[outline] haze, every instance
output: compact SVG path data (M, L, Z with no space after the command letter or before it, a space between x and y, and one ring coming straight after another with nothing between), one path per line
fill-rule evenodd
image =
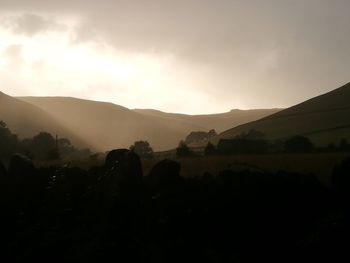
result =
M342 85L350 79L349 69L350 65L350 15L350 2L346 0L306 0L302 1L274 0L259 1L205 0L169 1L165 0L133 1L88 1L0 0L0 90L13 96L70 96L95 100L108 101L131 108L152 108L170 112L197 113L223 112L235 108L264 108L287 107Z

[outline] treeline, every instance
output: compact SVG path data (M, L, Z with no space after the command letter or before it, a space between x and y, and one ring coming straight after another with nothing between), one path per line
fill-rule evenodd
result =
M7 127L6 123L0 120L0 160L7 160L15 153L21 153L34 160L43 161L50 161L69 158L89 158L92 154L89 149L78 149L72 145L68 138L56 138L48 132L41 132L36 135L32 138L20 139L17 135L12 133L9 127Z
M203 152L197 151L196 153L193 148L189 147L186 141L181 141L176 150L177 157L181 157L201 155L218 155L241 154L253 154L276 153L306 153L329 152L346 152L350 151L350 145L346 139L340 139L338 144L330 144L326 147L321 147L314 145L308 137L299 135L288 138L285 140L274 140L276 141L267 140L265 136L261 131L251 130L248 132L244 132L232 139L221 139L216 146L209 141Z
M237 172L226 170L214 175L207 173L194 178L184 178L180 177L181 163L169 160L164 160L156 164L147 175L143 176L141 160L134 152L122 149L109 152L104 166L86 169L63 167L36 168L30 160L20 155L13 156L7 170L0 164L0 201L1 208L0 227L2 243L0 257L1 262L126 262L206 262L210 263L235 262L349 262L348 244L349 226L349 185L350 159L334 168L332 188L326 188L311 176L283 172L273 173L254 171Z

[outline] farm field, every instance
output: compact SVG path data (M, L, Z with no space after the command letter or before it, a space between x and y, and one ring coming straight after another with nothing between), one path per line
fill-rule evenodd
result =
M289 153L267 154L225 155L227 156L203 156L179 158L168 158L181 163L181 170L180 175L187 178L190 177L201 176L206 173L217 175L222 171L226 169L236 171L249 170L256 171L273 172L284 171L308 175L314 175L324 184L328 186L331 184L331 177L334 166L340 163L344 160L350 158L350 152L344 153L337 152L335 153L315 153L293 154ZM75 160L70 162L64 161L58 161L49 163L35 162L36 167L53 166L61 166L69 163L73 167L79 167L86 170L94 166L104 166L104 160L100 159L91 161L84 160L84 161ZM165 158L152 158L142 159L143 174L146 176L156 164Z
M260 170L270 172L276 172L280 170L291 172L316 175L321 182L327 185L331 184L331 176L334 165L338 164L345 159L350 157L350 153L316 153L312 154L272 154L250 155L211 156L175 159L181 163L181 176L186 177L200 176L207 172L216 175L221 171L226 169L237 170L243 170L247 169L254 170ZM155 159L145 159L142 161L143 165L144 174L147 174L160 159L153 158Z

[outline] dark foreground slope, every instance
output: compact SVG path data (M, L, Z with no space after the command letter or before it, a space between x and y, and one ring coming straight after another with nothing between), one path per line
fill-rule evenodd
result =
M235 137L243 132L253 129L258 130L265 133L269 139L282 139L297 135L303 135L311 138L314 143L321 145L326 145L330 143L338 143L341 138L345 138L350 140L350 82L342 87L320 96L313 98L302 103L269 116L256 121L245 124L231 129L224 132L215 138L213 142L217 142L222 138L226 139Z
M157 163L146 176L142 176L142 166L138 157L130 151L121 149L108 154L104 167L94 167L87 171L76 168L65 167L35 168L29 160L20 156L13 156L8 171L0 169L0 204L3 212L0 220L1 262L175 262L200 262L215 263L238 262L349 262L348 244L349 228L349 182L350 160L334 169L332 189L324 188L314 177L283 172L271 173L256 171L232 171L226 170L214 175L208 174L195 178L183 178L179 175L181 167L179 163L167 160Z
M83 140L73 131L65 126L53 116L44 111L38 107L0 92L0 120L4 121L13 132L23 138L32 137L42 131L48 132L54 135L56 134L62 137L69 138L73 144L79 147L89 147L90 145Z

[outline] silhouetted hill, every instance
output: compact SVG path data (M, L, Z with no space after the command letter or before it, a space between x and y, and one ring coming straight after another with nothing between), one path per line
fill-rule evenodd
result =
M338 143L341 138L345 138L350 139L350 82L342 87L289 108L266 117L259 120L235 127L220 134L212 140L215 144L222 138L232 138L244 131L248 131L252 129L258 130L265 133L268 139L282 139L296 135L303 135L308 137L315 143L321 145L326 145L330 143Z
M89 144L83 140L73 131L65 126L54 117L38 107L0 92L0 120L3 120L8 126L12 132L18 135L22 138L31 137L42 131L48 132L54 135L57 134L61 137L69 138L73 144L79 147L89 147Z
M229 112L216 114L198 115L188 115L184 114L168 113L160 111L149 109L135 109L134 111L144 114L144 115L171 120L194 125L201 127L205 130L215 129L218 133L226 130L232 127L240 125L248 122L253 121L280 111L282 109L262 109L244 110L234 109Z
M21 99L39 107L52 115L59 120L65 125L78 133L83 139L88 141L96 147L102 150L106 150L117 147L128 147L137 140L147 140L155 150L165 150L176 147L180 140L184 139L190 132L200 130L204 131L214 128L220 130L227 125L245 122L267 115L277 110L258 110L245 113L245 111L235 111L223 114L195 116L180 114L174 114L151 110L132 110L110 103L92 101L65 97L23 97ZM233 121L236 117L237 121Z
M202 128L195 125L158 118L154 118L141 114L120 106L110 103L92 101L73 98L61 97L26 97L21 99L39 107L54 116L67 126L74 130L84 139L88 141L98 149L105 150L121 147L128 147L137 140L147 140L155 150L163 150L173 147L190 132Z

